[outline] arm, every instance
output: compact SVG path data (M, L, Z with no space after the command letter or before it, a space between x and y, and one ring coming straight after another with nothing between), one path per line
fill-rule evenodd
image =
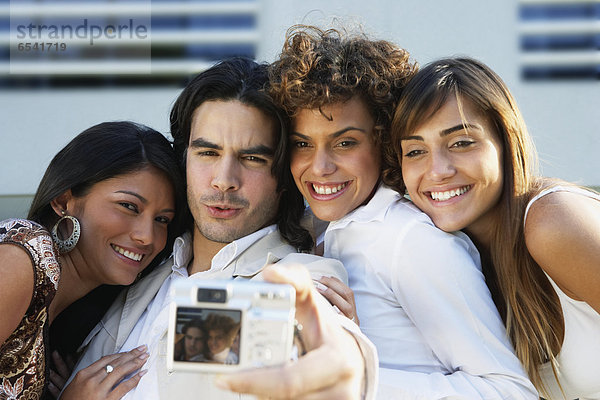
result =
M358 332L358 328L344 317L335 314L332 308L316 291L305 268L298 265L285 266L276 264L264 270L264 277L271 282L292 284L296 289L296 318L303 326L302 336L306 347L307 353L296 362L277 367L264 368L219 376L216 382L219 387L237 392L273 398L291 398L308 397L316 399L342 398L347 399L373 398L377 376L374 370L377 358L373 348ZM340 320L349 325L344 329ZM367 372L367 378L365 383L365 368Z
M31 302L33 294L34 280L33 264L26 250L17 245L7 244L1 244L0 249L0 293L2 293L0 301L0 343L3 344L6 340L18 326Z
M430 225L419 223L406 230L408 234L398 237L394 254L387 255L394 260L392 284L397 299L435 356L443 366L443 370L431 373L422 373L404 370L380 369L379 394L384 397L393 395L400 399L514 399L538 399L537 393L527 378L507 338L503 324L492 300L479 267L473 257L478 257L465 235L461 234L454 235L445 233Z
M315 282L316 287L320 294L324 296L339 312L358 325L360 325L356 309L356 305L353 290L343 282L337 278L333 277L323 276Z
M347 272L342 263L338 260L307 254L294 253L287 256L278 263L283 265L296 263L304 265L308 271L318 291L322 295L344 315L357 324L359 323L356 311L354 295L351 289L347 286L348 282L348 277Z
M142 366L148 357L146 346L142 346L125 353L118 353L106 356L100 359L88 367L77 372L72 380L64 389L60 397L61 400L94 399L103 399L116 400L120 399L137 385L142 376L146 373L146 370L138 371ZM137 372L134 375L128 378L133 372ZM113 369L107 370L108 365Z
M540 266L569 297L588 303L596 312L600 313L600 201L577 194L568 192L555 192L542 197L533 203L529 211L525 226L525 237L527 248L534 259Z

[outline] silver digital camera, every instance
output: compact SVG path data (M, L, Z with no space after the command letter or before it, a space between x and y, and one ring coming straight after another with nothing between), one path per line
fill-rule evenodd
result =
M174 282L171 291L173 298L170 308L167 353L167 366L169 371L228 372L249 368L280 364L290 360L293 346L295 306L295 291L291 285L267 283L265 282L180 279Z

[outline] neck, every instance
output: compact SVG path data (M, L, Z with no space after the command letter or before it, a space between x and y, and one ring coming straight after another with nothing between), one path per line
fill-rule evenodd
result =
M214 257L219 251L229 243L216 242L208 239L204 236L196 229L194 229L193 236L193 259L188 268L188 273L191 277L194 273L205 271L210 269L211 264Z
M83 259L77 248L71 252L60 256L61 270L61 274L58 287L56 294L49 307L49 315L50 323L66 308L71 304L91 291L99 285L85 277L79 272L88 270Z
M484 215L480 217L477 221L468 226L464 230L480 250L482 249L487 252L489 252L491 248L497 226L502 223L501 219L498 212L499 208L496 206L490 210Z

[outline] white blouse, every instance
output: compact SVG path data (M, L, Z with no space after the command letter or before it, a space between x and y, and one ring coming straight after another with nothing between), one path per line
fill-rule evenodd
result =
M324 256L340 259L348 271L350 286L354 292L361 329L377 347L380 361L380 377L378 399L395 399L538 399L537 394L513 352L500 317L485 283L477 250L467 236L461 232L447 233L436 228L428 216L388 187L381 186L369 203L356 209L340 220L330 223L324 235Z
M546 274L560 301L565 323L565 335L561 349L557 357L558 367L558 376L565 395L564 397L557 383L550 363L544 364L540 369L541 376L548 393L547 397L552 400L565 399L571 400L577 398L584 400L600 399L600 368L598 364L600 357L600 315L590 305L583 301L574 300L564 293L552 279ZM569 191L600 200L600 196L594 193L577 187L563 186L556 186L541 192L530 201L526 209L524 221L532 203L545 195L558 191Z

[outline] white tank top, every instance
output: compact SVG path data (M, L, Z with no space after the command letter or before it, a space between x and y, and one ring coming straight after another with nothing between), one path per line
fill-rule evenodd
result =
M556 381L550 363L546 363L540 367L540 374L548 392L546 399L551 400L563 399L572 400L577 398L581 400L600 399L600 315L590 306L586 302L575 300L566 295L546 273L559 298L563 313L565 324L565 335L562 347L557 357L558 365L558 376L566 398L562 393ZM526 208L524 222L532 203L543 196L558 191L566 191L580 194L600 201L600 197L596 194L577 187L561 186L556 186L541 192L530 201Z

